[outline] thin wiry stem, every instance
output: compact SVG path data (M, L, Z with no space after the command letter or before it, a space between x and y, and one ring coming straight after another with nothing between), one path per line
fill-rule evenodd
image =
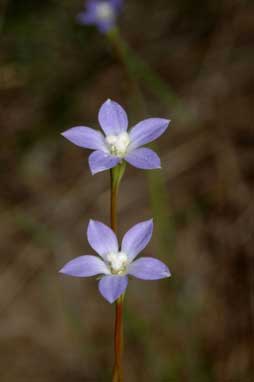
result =
M123 344L123 303L124 297L122 294L116 302L115 307L115 324L114 343L114 347L115 357L113 371L113 377L112 382L123 382L123 368L122 364ZM110 170L111 180L111 209L110 207L111 215L110 219L111 223L111 227L116 234L117 230L117 200L119 184L121 182L115 182L114 175L114 170Z
M123 368L122 364L123 346L123 296L121 296L117 301L115 305L115 333L114 340L115 354L115 358L113 372L113 382L123 382Z
M117 202L118 190L118 186L114 181L114 175L113 170L110 170L111 184L111 197L110 195L111 200L110 221L112 230L116 233L117 231Z

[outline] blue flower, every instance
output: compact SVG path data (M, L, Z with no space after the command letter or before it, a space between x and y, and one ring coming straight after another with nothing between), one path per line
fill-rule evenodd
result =
M78 257L66 264L60 271L60 273L76 277L88 277L98 275L102 275L99 282L99 290L102 295L108 302L112 303L118 299L126 290L128 283L128 276L130 275L143 280L156 280L166 278L171 276L169 269L164 263L157 259L152 257L143 257L136 259L138 255L147 245L151 239L153 228L153 219L136 224L124 235L120 249L117 238L113 230L101 222L90 220L87 231L87 236L89 244L100 257L88 255Z
M128 118L124 109L117 103L108 99L101 107L99 111L98 119L104 134L89 127L80 126L74 127L62 133L64 137L76 145L85 148L94 150L89 157L89 164L92 174L94 174L114 167L124 160L136 167L142 169L156 169L161 167L160 159L154 151L148 148L140 147L156 139L164 133L168 126L170 121L166 119L158 118L149 118L140 122L128 131Z
M88 0L86 3L86 10L82 12L78 15L78 20L81 24L92 25L96 25L99 30L103 33L106 33L116 26L116 20L117 16L121 10L122 6L122 0Z

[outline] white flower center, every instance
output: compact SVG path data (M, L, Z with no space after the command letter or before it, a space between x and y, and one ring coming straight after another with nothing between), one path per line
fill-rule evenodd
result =
M104 21L112 21L114 18L114 10L112 6L108 3L106 2L102 2L96 5L96 15L99 20Z
M130 140L129 136L127 132L124 132L118 135L110 135L106 137L106 142L107 144L111 154L119 157L122 158L126 155Z
M111 271L112 274L116 274L120 275L125 273L126 269L127 262L128 260L127 255L123 252L114 253L112 252L107 255L107 260L110 267Z

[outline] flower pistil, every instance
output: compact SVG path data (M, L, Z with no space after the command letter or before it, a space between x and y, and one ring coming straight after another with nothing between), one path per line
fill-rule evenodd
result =
M111 154L116 156L120 158L122 158L126 155L130 141L129 135L127 132L123 132L118 135L108 135L105 140L108 148Z
M107 256L107 261L110 268L111 273L114 274L118 275L122 275L126 272L126 268L128 260L127 255L123 252L113 253L115 252L110 252Z
M96 15L98 19L99 20L103 22L109 22L113 21L115 17L115 13L114 9L111 4L105 1L102 2L97 4L96 7Z

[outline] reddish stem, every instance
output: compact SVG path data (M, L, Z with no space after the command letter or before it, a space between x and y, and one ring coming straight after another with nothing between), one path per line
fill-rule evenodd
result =
M112 382L123 382L123 369L122 365L123 343L123 301L124 297L123 295L118 298L115 304L115 322L114 345L114 349L115 357L113 371L113 377ZM113 171L112 169L111 172L111 227L116 234L117 230L117 202L118 188L119 184L114 182Z
M113 372L113 382L123 382L123 369L122 364L123 342L123 299L121 296L117 301L115 305L115 334L114 338L115 354L115 360Z

